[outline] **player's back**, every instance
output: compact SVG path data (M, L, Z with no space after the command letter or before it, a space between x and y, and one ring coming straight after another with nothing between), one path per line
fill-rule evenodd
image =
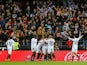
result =
M37 43L37 39L36 38L32 38L31 41L31 45L35 45L36 47Z
M35 44L36 43L37 45L37 39L36 38L32 38L31 40L31 44Z
M43 46L44 42L44 39L42 39L38 41L38 43L37 47L39 47L39 48Z
M9 41L8 39L6 43L7 47L8 48L13 47L15 41L12 39L9 39Z
M48 46L54 46L55 40L52 38L51 38L47 40Z
M44 41L43 44L45 46L47 46L48 45L46 41L47 41L46 37L43 41Z
M44 44L44 39L40 39L42 40L39 40L39 44Z
M73 41L73 47L78 46L78 42L79 42L78 38L75 38Z

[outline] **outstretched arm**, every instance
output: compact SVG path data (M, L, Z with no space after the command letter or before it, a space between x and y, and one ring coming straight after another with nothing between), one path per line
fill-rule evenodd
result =
M73 41L73 38L68 37L68 39Z
M84 36L82 35L78 37L78 41L79 40Z

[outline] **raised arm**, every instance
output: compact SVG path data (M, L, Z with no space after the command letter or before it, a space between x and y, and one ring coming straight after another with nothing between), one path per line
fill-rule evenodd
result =
M73 41L75 39L68 37L67 36L68 39Z
M82 35L78 37L78 41L79 40L84 36Z

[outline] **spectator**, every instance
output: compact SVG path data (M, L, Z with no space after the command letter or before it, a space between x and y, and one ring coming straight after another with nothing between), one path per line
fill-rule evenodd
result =
M3 43L2 34L3 32L3 36L6 41L7 39L7 35L12 33L13 32L14 32L14 36L15 38L19 38L20 45L28 46L29 43L27 43L31 41L30 40L33 36L32 37L33 33L33 32L37 32L37 35L42 35L42 31L39 29L43 29L45 33L50 34L48 33L53 33L57 43L58 43L58 46L62 46L61 45L65 40L65 42L67 41L66 34L71 36L73 34L77 34L78 36L79 32L81 32L85 34L85 32L84 31L87 26L87 20L86 15L87 7L86 7L87 5L86 0L82 1L84 0L75 1L75 0L70 1L72 0L61 0L55 1L55 0L39 1L35 1L37 0L30 1L26 0L26 1L21 0L21 2L16 0L15 1L11 0L11 2L9 1L4 2L4 4L1 0L0 8L0 12L1 10L0 15L0 43ZM74 31L74 33L71 33L71 31Z
M84 33L83 40L83 44L85 49L87 49L87 35L86 37L87 33L87 26L84 31L86 31Z

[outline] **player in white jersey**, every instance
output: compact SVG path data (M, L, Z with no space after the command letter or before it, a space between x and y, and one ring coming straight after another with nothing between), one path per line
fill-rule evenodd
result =
M40 53L40 50L42 46L44 43L44 39L40 39L42 40L39 40L37 47L37 51L35 52Z
M37 41L38 41L36 37L36 35L34 35L34 36L31 40L31 49L32 53L31 60L33 61L35 58L36 51L37 47L36 49L37 45Z
M72 38L68 37L68 39L73 41L72 48L72 61L73 61L75 56L76 56L79 58L78 54L77 56L78 46L78 44L79 40L83 37L81 36L80 35L77 39L75 35L74 34L74 38Z
M45 60L46 62L47 58L47 57L48 45L46 42L47 38L44 38L44 44L42 46L42 60Z
M50 60L55 59L56 60L54 53L54 49L55 39L53 39L51 33L48 37L48 40L47 38L46 42L48 45L48 55L49 59L52 59Z
M42 40L39 40L36 48L36 53L35 60L39 60L41 57L41 52L40 54L41 48L42 47L44 43L44 39L40 39Z
M10 60L10 57L12 53L13 46L15 41L11 38L13 37L11 37L7 40L6 44L8 53L7 60Z

